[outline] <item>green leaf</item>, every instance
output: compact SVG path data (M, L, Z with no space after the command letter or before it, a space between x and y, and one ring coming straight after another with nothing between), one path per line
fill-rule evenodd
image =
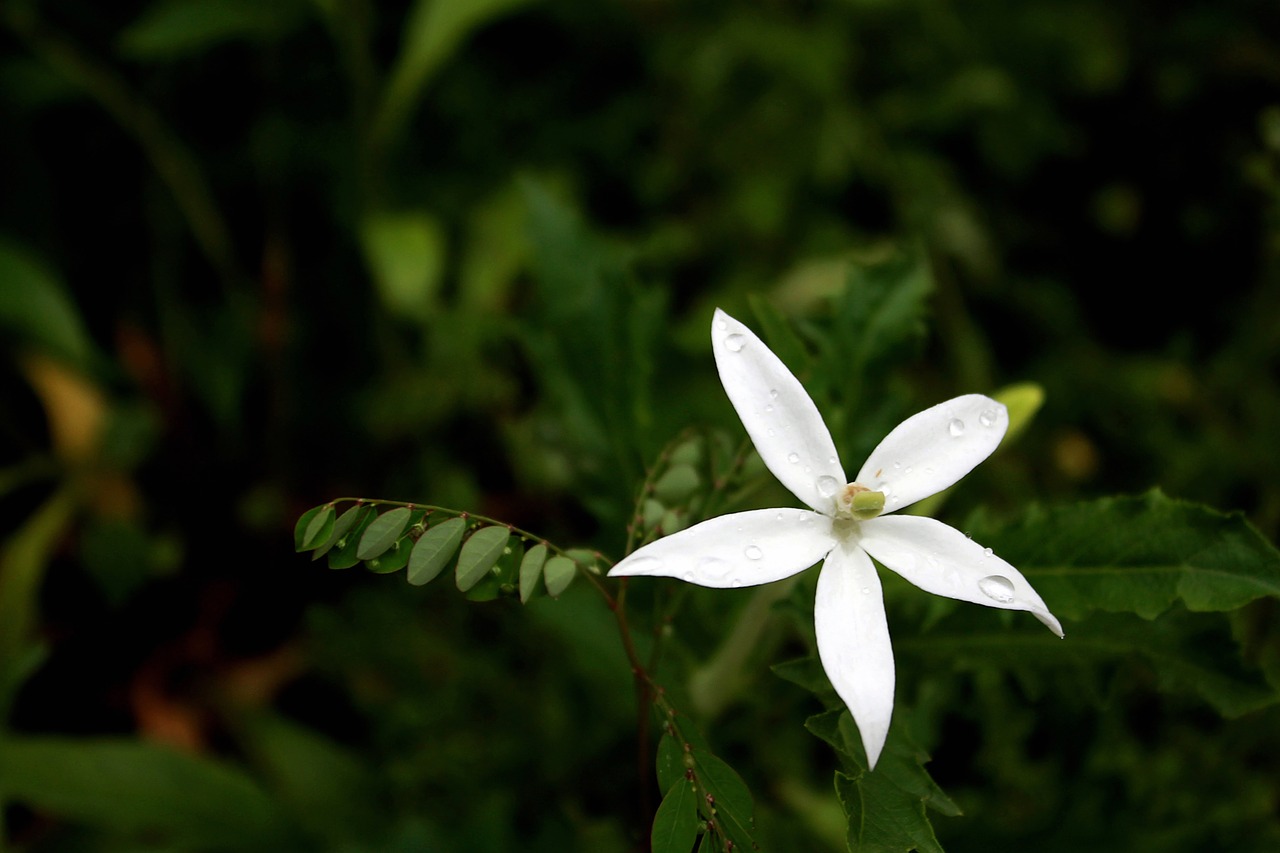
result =
M468 601L480 602L494 600L504 593L515 592L518 579L518 575L524 552L523 542L518 536L510 536L505 544L495 564L465 595Z
M751 294L748 298L749 305L760 325L763 336L769 347L791 370L795 375L803 379L812 368L813 358L785 316L766 299L758 294Z
M360 235L366 259L383 304L394 314L408 320L423 321L435 314L438 294L446 263L446 241L442 227L436 219L420 211L391 212L385 211L368 215L360 228Z
M538 583L542 576L543 567L547 557L547 547L543 544L539 543L525 553L519 568L519 588L521 603L527 603L536 593Z
M300 516L295 524L294 536L295 544L295 552L301 552L309 549L303 546L311 523L329 504L324 504L312 508L306 511Z
M321 546L327 541L335 526L335 508L330 504L326 504L310 519L303 534L300 550L310 550Z
M267 40L282 37L301 22L307 5L293 0L274 0L265 4L254 0L164 0L153 5L137 20L123 31L119 43L121 52L130 58L148 60L167 59L198 54L222 42L240 38Z
M456 585L459 590L465 592L475 586L493 567L502 553L510 536L510 531L506 527L491 526L480 528L468 538L461 551L456 569Z
M365 561L367 568L374 573L385 574L393 573L405 567L409 561L414 544L407 536L395 542L391 548L377 557Z
M848 820L848 842L850 850L877 853L915 850L941 852L927 813L931 809L947 816L960 815L960 809L937 785L923 768L929 756L907 738L900 723L895 723L874 772L868 770L856 725L846 708L836 708L806 720L806 728L835 748L845 769L836 775L836 788Z
M685 760L686 754L683 743L676 737L670 733L665 733L659 743L655 765L655 770L658 782L659 790L665 793L678 781L685 778L686 767Z
M741 851L755 849L753 803L749 789L741 778L728 764L708 751L696 748L691 753L694 763L694 771L707 799L699 803L699 808L714 819L722 835Z
M1131 612L1152 620L1179 600L1191 611L1224 611L1236 609L1262 596L1280 597L1280 553L1239 514L1224 514L1197 504L1171 499L1156 490L1141 496L1110 498L1051 509L1033 508L1017 523L999 528L987 518L976 517L966 529L1025 574L1056 615L1078 619L1092 610Z
M543 571L546 590L551 597L556 598L565 591L576 576L577 567L574 561L562 556L555 556L547 560Z
M360 561L357 552L364 533L368 526L377 518L377 513L374 507L365 505L358 508L360 511L351 525L350 532L342 539L335 543L334 548L328 553L328 566L333 569L343 569L352 567Z
M383 103L375 124L374 136L385 144L399 133L430 78L474 29L522 4L527 0L416 0L401 29L402 46L384 92Z
M881 363L910 344L922 339L925 331L924 321L928 298L933 286L932 279L920 251L900 251L869 263L854 263L849 268L847 286L837 306L837 333L833 339L841 354L837 359L844 375L864 376L868 367Z
M674 464L654 483L653 490L654 494L657 499L667 504L682 504L696 491L700 483L700 478L697 472L691 465L683 464Z
M361 760L359 755L321 734L282 717L264 714L250 716L237 731L260 775L270 782L272 792L299 825L315 838L332 847L336 838L351 843L370 841L379 838L386 821L378 777Z
M383 513L369 524L361 536L357 553L358 560L369 560L378 557L390 549L403 534L410 523L413 510L407 507L399 507Z
M79 310L68 294L60 279L34 255L18 244L0 238L0 329L83 368L96 358L96 349L84 326Z
M412 552L408 566L407 579L410 584L423 585L437 577L448 562L456 553L466 529L467 523L462 518L452 518L430 528L419 539Z
M0 788L8 798L34 809L113 830L156 835L183 849L296 849L272 801L254 780L243 772L228 765L182 753L160 745L117 738L12 737L0 742Z
M332 531L328 539L325 543L314 550L312 559L317 560L325 555L347 536L361 516L363 510L372 508L357 504L350 507L337 517Z
M655 815L651 835L651 852L656 853L689 853L698 835L697 802L697 793L692 782L681 778L665 795Z

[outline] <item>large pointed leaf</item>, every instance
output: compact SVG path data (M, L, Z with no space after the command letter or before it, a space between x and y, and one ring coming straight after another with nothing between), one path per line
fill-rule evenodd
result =
M43 811L120 831L149 833L183 849L216 850L250 850L295 849L274 804L256 782L240 770L221 763L180 753L162 746L125 739L80 739L57 737L12 737L0 742L0 789L11 799Z
M1171 499L1157 491L1136 497L1119 497L1049 509L1032 509L1016 524L1001 527L981 516L967 526L974 537L1020 569L1056 614L1077 619L1092 610L1132 612L1151 620L1179 600L1191 611L1230 611L1262 596L1280 597L1280 554L1240 514L1224 514L1203 506Z

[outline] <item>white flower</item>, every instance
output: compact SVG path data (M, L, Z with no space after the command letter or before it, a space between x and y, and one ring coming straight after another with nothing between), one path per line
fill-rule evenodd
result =
M755 510L716 517L642 547L615 566L610 576L667 576L715 588L747 586L781 580L824 560L816 591L815 625L819 656L828 677L856 720L870 765L874 767L886 739L893 707L894 664L879 577L870 556L927 592L991 607L1029 611L1061 637L1062 627L1018 570L952 527L930 518L892 514L955 483L998 447L1009 422L1005 406L983 395L963 395L914 415L896 427L871 454L852 481L847 480L832 439L812 399L792 373L750 330L717 308L712 327L713 350L723 386L767 468L811 510L790 508Z

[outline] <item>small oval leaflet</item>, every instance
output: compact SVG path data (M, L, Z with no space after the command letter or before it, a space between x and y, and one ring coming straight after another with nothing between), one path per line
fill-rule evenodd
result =
M333 506L328 504L319 508L307 524L299 550L308 550L318 547L326 542L333 529L335 520L335 512Z
M328 564L331 569L343 569L352 567L358 563L357 550L363 533L376 517L376 512L372 506L364 505L359 507L350 528L350 532L336 542L333 549L328 555Z
M321 505L312 508L303 513L296 522L294 534L296 552L301 552L310 549L307 545L307 535L311 524L329 505Z
M394 543L392 548L373 559L366 561L366 565L369 570L380 574L387 574L395 572L405 567L409 560L413 546L412 542L406 539Z
M465 592L478 583L497 561L506 546L511 531L504 527L491 526L479 529L468 538L460 553L456 570L456 583L459 590Z
M408 507L401 507L385 512L371 522L362 535L357 551L357 557L362 560L377 558L391 548L404 532L409 523L412 513Z
M337 517L333 529L326 542L317 548L313 554L312 559L317 561L337 545L347 534L358 519L364 506L357 504L350 507Z
M536 592L538 582L541 576L547 553L546 545L538 544L525 553L519 569L519 591L521 602L526 603Z
M556 556L547 560L543 573L544 581L548 594L554 598L559 596L569 585L576 575L577 569L574 561L562 556Z
M466 528L466 522L460 518L453 518L432 527L423 534L414 547L410 557L407 575L408 583L422 586L435 578L457 551Z
M651 850L655 853L688 853L697 839L698 831L697 796L693 783L681 777L665 795L655 815L651 833Z

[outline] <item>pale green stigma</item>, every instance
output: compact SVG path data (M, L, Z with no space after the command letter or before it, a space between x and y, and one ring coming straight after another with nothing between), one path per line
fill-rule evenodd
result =
M856 483L850 483L841 491L836 500L837 516L862 521L869 520L878 516L883 512L885 504L885 496L883 492L870 490L866 487Z

